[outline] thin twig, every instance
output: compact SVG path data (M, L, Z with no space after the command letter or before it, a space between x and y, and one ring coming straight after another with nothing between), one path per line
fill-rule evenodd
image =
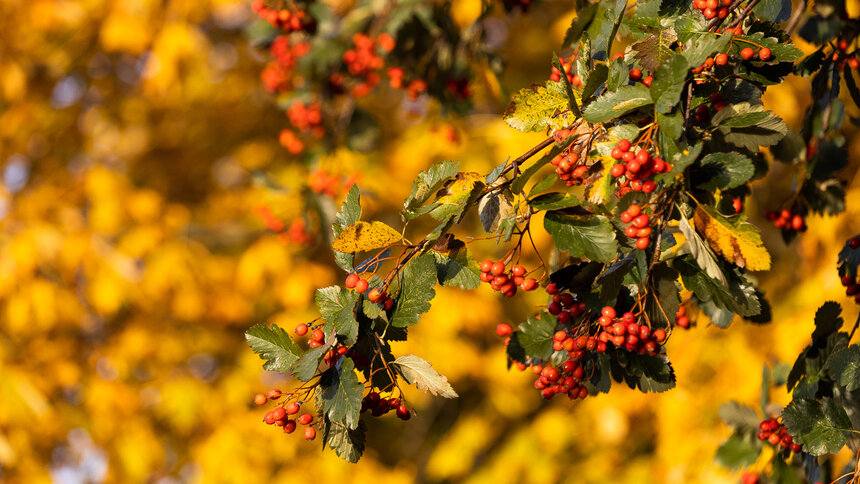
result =
M785 29L785 32L790 36L794 30L798 25L801 17L803 13L806 9L808 5L808 0L802 0L798 6L793 12L791 16Z
M727 28L732 28L738 25L743 22L743 21L756 5L760 0L751 0L747 5L747 6L739 17L730 23Z
M719 26L724 20L724 18L715 17L711 19L707 25L707 29L710 30L715 27L719 27ZM729 12L733 10L741 4L744 0L735 0L728 8Z

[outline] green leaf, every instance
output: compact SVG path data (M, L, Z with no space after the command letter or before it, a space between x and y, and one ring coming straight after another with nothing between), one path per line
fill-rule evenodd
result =
M354 371L355 367L353 361L349 358L343 358L339 368L333 367L326 371L320 381L322 410L332 422L342 424L350 429L354 429L358 426L362 401L364 385L360 383Z
M577 45L583 33L591 23L594 18L598 8L598 4L590 4L581 9L577 9L577 15L573 20L566 32L564 38L562 45L565 47L573 47Z
M485 194L479 199L478 210L479 218L485 231L491 233L495 233L498 229L501 220L506 218L512 213L514 197L509 188L499 190L495 190Z
M315 294L315 302L322 317L326 322L326 333L330 332L333 327L337 334L344 337L347 345L355 343L358 331L358 323L355 318L355 306L359 298L359 293L339 286L331 286L318 289Z
M689 223L688 219L682 214L679 223L679 229L686 239L686 248L697 264L708 276L722 284L726 284L726 278L716 260L716 257L708 246L703 241L695 230Z
M629 71L623 59L624 58L617 58L610 64L606 88L607 91L616 91L621 86L626 85L629 79Z
M359 422L358 426L352 430L342 424L325 419L323 435L323 445L328 445L341 458L351 463L357 463L364 451L365 445L367 427L363 420Z
M755 289L753 285L735 273L726 273L726 283L722 283L713 279L700 269L690 256L686 256L674 260L673 265L681 275L684 286L695 293L696 297L702 302L712 301L720 308L725 309L742 316L754 316L760 313L761 309L760 303L755 295Z
M336 237L347 227L356 224L360 219L361 214L360 197L360 192L357 184L354 184L348 193L341 207L341 210L336 214L335 221L332 225L333 236ZM334 251L335 259L336 264L347 272L353 272L354 268L353 263L353 257L351 254Z
M600 300L606 304L610 304L615 302L617 298L625 277L630 271L634 261L632 252L626 257L618 261L602 272L594 282L600 289Z
M547 175L533 186L530 190L528 194L529 197L532 197L542 192L552 186L559 177L554 173Z
M564 88L568 102L568 107L571 113L572 113L577 117L581 117L581 113L571 84L566 75L560 75L560 81ZM554 52L553 56L552 65L562 74L565 72L560 58Z
M832 301L827 301L817 310L814 318L815 328L812 334L812 340L814 345L822 347L826 344L826 341L829 336L839 331L843 324L843 320L841 316L842 307L837 303Z
M431 393L433 395L451 399L459 397L448 381L446 377L438 373L429 362L415 355L408 354L397 358L393 364L397 370L409 384L413 384L420 390Z
M445 182L457 175L459 166L459 163L455 161L446 161L437 163L425 172L421 172L413 183L412 191L404 202L404 207L402 211L404 221L417 217L416 209L422 205L434 194L442 187Z
M552 337L555 331L556 323L556 318L549 313L545 312L540 314L540 320L535 316L531 316L523 323L518 326L519 330L516 334L519 343L528 357L544 360L548 359L553 353L552 344Z
M771 22L780 23L789 19L791 13L792 3L790 0L763 0L753 7L753 11L758 19L770 21Z
M726 48L730 43L732 36L728 35L724 35L718 36L712 33L705 33L700 35L692 35L686 43L686 47L683 51L683 55L687 60L689 66L698 66L704 63L707 58L711 56L714 52L725 52Z
M760 452L751 441L736 434L734 434L716 450L716 459L721 465L734 470L747 468L755 462Z
M844 446L848 439L848 432L852 427L849 418L844 409L831 398L823 398L821 403L814 400L795 400L784 409L782 414L785 426L796 442L802 444L805 450L813 455L835 454Z
M766 37L764 33L760 32L756 32L749 35L735 35L733 44L734 54L738 55L743 48L752 46L757 49L764 48L769 48L772 53L772 59L768 61L768 64L787 62L793 62L803 57L803 52L790 43L780 43L778 39L771 37Z
M647 26L640 23L637 30L648 34L644 39L630 46L636 53L634 56L645 69L652 72L657 72L659 68L667 62L676 53L671 49L671 45L678 39L673 28L664 28L658 24ZM655 74L655 81L659 78Z
M435 257L437 276L439 284L446 286L469 290L479 287L481 282L480 277L480 269L478 264L473 258L469 250L464 247L446 253L442 253L434 251L429 252Z
M522 132L541 131L548 129L559 129L570 125L575 121L576 117L574 113L570 111L570 103L563 84L559 82L547 81L545 85L536 84L527 89L523 89L513 96L511 104L504 114L504 118L508 125Z
M717 189L725 190L742 185L750 180L756 171L752 161L745 156L735 152L719 152L707 154L700 162L698 169L694 172L693 181L698 188L708 191L713 191Z
M748 406L740 404L734 401L730 401L722 404L719 408L718 414L723 421L734 429L740 431L757 431L759 424L761 420L756 413L754 409Z
M689 65L683 55L679 54L675 54L666 62L659 66L655 74L650 88L652 99L654 100L655 108L659 113L668 113L678 103L685 85L685 81L689 70Z
M664 355L631 355L631 368L628 368L628 372L632 369L637 375L641 371L635 384L638 389L644 393L654 392L659 393L672 389L676 386L676 379L674 371L668 358Z
M574 196L557 192L553 192L544 194L529 200L529 205L536 210L554 210L579 206L581 202Z
M403 270L402 287L396 302L396 306L391 318L391 324L396 327L402 327L409 326L418 322L421 314L427 312L431 307L430 302L435 296L434 288L437 278L435 258L430 254L423 254L410 261Z
M332 334L324 345L313 348L304 353L295 363L292 368L292 372L295 377L302 381L308 381L313 378L325 353L330 349L336 340Z
M633 86L621 86L616 91L610 92L606 92L586 107L582 114L585 120L591 123L598 123L612 120L640 107L652 104L649 88L641 84Z
M246 331L245 336L250 348L264 360L263 369L271 371L286 373L302 354L302 350L290 337L286 331L272 323L271 327L264 325L256 325Z
M586 82L582 90L582 98L586 100L592 96L603 83L607 81L609 71L605 64L597 64L591 72L590 72ZM565 79L564 75L561 79Z
M769 111L763 111L762 105L752 105L746 102L735 104L730 104L714 115L711 123L718 126L716 132L725 142L757 152L759 146L770 146L777 143L788 134L789 129L782 119ZM761 112L767 116L762 117Z
M679 138L682 136L684 127L684 122L682 114L679 112L672 114L665 114L657 112L655 116L655 119L661 131L666 135L672 138Z
M572 257L584 257L595 262L610 262L616 257L618 246L612 225L606 217L600 216L565 215L559 212L550 211L546 213L544 220L544 228L552 235L558 249L569 251Z
M840 348L830 355L827 361L827 368L831 377L850 392L852 392L860 388L860 347L856 344L845 348Z

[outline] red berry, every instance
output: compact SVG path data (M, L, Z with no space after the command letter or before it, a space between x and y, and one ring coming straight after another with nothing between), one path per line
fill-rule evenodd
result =
M653 76L650 76L650 75L642 79L642 83L647 87L650 87L653 80Z
M614 319L616 316L616 312L614 308L609 306L606 306L602 308L601 312L602 316L609 317L607 318Z
M353 273L352 273L347 276L347 277L345 281L345 287L349 289L350 289L354 288L360 279L360 278L357 274Z
M270 425L274 424L275 420L273 412L270 411L265 414L264 418L264 422L269 425Z
M405 421L409 420L411 417L411 413L406 405L402 404L401 404L397 407L396 412L396 414L398 418Z
M546 286L546 292L551 295L558 293L558 290L555 283L551 283Z
M262 393L259 393L255 395L254 399L254 403L259 406L260 406L264 405L267 401L267 399L266 395Z
M616 147L610 152L610 156L614 159L619 160L623 157L623 152L620 148Z
M629 211L625 211L621 213L620 218L623 223L627 224L631 222L633 218L633 216Z
M617 178L622 176L625 174L626 170L625 166L622 164L617 164L611 167L610 173L613 177Z
M690 319L686 316L681 316L676 318L676 323L679 327L686 328L684 329L689 328L690 324Z
M723 66L727 64L728 60L728 56L724 53L720 53L715 56L714 60L715 64L719 66Z
M768 61L771 57L771 50L766 47L761 49L760 50L758 54L761 61Z
M647 248L649 246L650 242L650 237L641 237L637 239L636 244L635 244L637 249L643 250Z
M282 393L281 394L281 390L277 389L270 389L268 392L268 398L272 400L276 400L280 398Z
M657 342L662 342L666 339L666 334L664 330L662 329L656 329L652 334L654 338Z
M857 249L860 245L860 237L854 237L848 241L848 244L851 249Z
M486 260L481 263L480 268L481 272L484 273L489 273L492 267L493 263L491 260Z
M490 273L496 276L498 276L504 273L505 271L505 264L499 261L492 264L490 271Z
M308 330L308 326L305 324L298 324L295 329L295 333L300 336L307 334Z
M525 275L526 271L525 267L521 265L514 265L511 271L514 276L521 276Z
M311 414L309 413L305 413L300 416L299 416L297 420L299 424L306 425L307 425L312 422L313 418Z
M637 204L632 204L628 207L627 212L633 217L635 217L641 214L641 207Z
M285 418L287 414L285 409L282 407L278 407L272 411L273 418L276 420L281 420Z
M298 403L294 402L289 402L285 407L287 414L292 415L296 414L300 410L300 406Z
M311 335L311 339L317 342L323 342L325 336L323 330L318 328L313 331Z
M369 285L368 281L361 279L356 283L355 290L360 293L364 293L368 289Z
M617 144L617 147L623 152L628 152L631 146L631 142L627 139L620 139Z
M512 327L506 323L499 323L496 328L496 334L501 337L505 337L510 335L513 331Z
M379 302L383 299L384 293L381 288L373 288L368 294L368 298L371 302L375 303Z
M533 278L525 278L521 286L524 291L530 291L534 290L537 286L537 281Z
M312 427L307 427L304 431L304 438L309 441L314 440L316 435L316 430Z
M295 430L297 426L295 421L291 420L287 420L284 424L283 427L284 433L289 434L295 431Z
M741 59L747 60L751 59L754 55L755 53L753 49L749 47L745 47L747 48L742 49L739 55L743 58Z
M640 69L636 68L632 68L629 72L629 79L632 81L639 81L642 77L642 73Z
M650 222L650 217L646 214L641 214L637 216L632 220L633 225L638 228L642 228L647 226Z

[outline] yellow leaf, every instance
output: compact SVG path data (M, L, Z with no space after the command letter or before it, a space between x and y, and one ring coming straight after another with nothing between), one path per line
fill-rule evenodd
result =
M694 220L696 229L701 233L715 252L736 265L755 271L769 270L771 266L771 258L763 244L755 226L746 222L742 219L739 224L733 224L712 210L698 206L695 212Z
M368 222L359 221L354 225L348 226L337 236L332 245L333 249L340 252L352 253L371 250L387 246L401 240L401 234L391 227L381 222L376 221L368 223Z
M473 172L460 172L454 181L446 189L439 192L440 197L437 201L441 203L461 203L468 198L475 186L479 184L483 188L483 177L477 173Z

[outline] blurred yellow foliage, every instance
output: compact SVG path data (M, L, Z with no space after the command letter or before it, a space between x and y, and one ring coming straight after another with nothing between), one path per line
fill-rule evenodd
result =
M250 403L255 392L291 385L283 376L261 371L259 359L246 348L242 332L253 323L272 322L287 328L314 319L313 289L340 282L325 243L305 248L282 244L252 213L262 203L286 220L304 216L295 190L307 179L308 169L289 163L276 138L285 121L259 83L260 64L250 55L241 29L251 14L244 1L0 0L0 284L0 481L14 483L63 482L187 482L198 483L306 482L313 471L315 480L364 483L425 481L510 482L716 483L736 481L737 475L714 464L713 453L729 432L715 414L723 401L758 402L760 366L791 360L806 343L816 307L828 298L846 304L846 321L855 318L858 309L844 297L834 269L836 253L860 216L860 179L850 179L847 214L809 219L809 231L788 247L761 219L765 244L774 256L773 272L759 275L774 305L774 325L737 325L726 332L706 325L675 334L668 346L680 384L667 394L647 395L623 389L578 403L541 400L528 375L506 370L502 345L492 333L497 322L519 322L542 302L538 294L524 294L509 303L485 287L469 292L440 287L433 308L393 351L419 354L447 376L462 398L451 402L406 390L419 414L407 423L370 418L369 445L361 464L351 465L295 436L285 436L261 423L262 412ZM396 214L418 171L441 159L459 159L461 171L482 173L535 145L541 136L516 134L496 115L478 114L463 120L444 119L432 109L425 116L400 113L381 152L364 155L343 150L321 160L320 167L335 176L360 175L365 221L380 213L396 230ZM559 16L550 29L526 16L508 17L509 88L518 88L546 77L549 57L573 14L567 2L548 2ZM796 127L809 95L799 80L768 91L767 106ZM761 211L786 178L787 168L777 166L749 203L753 211ZM481 2L456 2L456 17L464 26L477 16ZM478 259L502 255L492 241L475 241L470 248ZM270 190L253 181L252 171L264 167L283 190ZM860 143L850 136L852 160L860 158ZM546 234L535 234L538 247L548 247ZM466 218L466 230L476 230L480 222ZM776 391L771 398L787 403L788 395Z

